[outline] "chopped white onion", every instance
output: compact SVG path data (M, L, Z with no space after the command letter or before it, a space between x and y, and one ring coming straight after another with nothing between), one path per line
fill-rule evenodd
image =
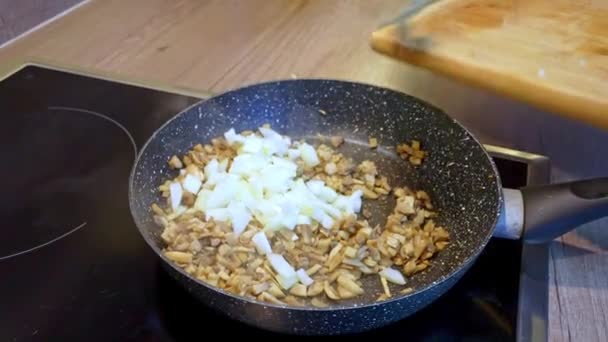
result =
M284 139L281 135L269 128L261 127L259 130L264 137L264 145L263 152L269 154L276 154L282 156L286 153L289 147L290 141L289 139Z
M318 195L318 197L327 202L333 202L338 198L338 194L336 191L329 187L324 186Z
M196 176L191 174L187 174L184 179L183 182L183 189L193 194L197 194L202 184L202 182L200 178Z
M230 144L228 145L232 145L237 142L242 143L245 141L245 138L239 134L236 134L236 133L233 127L231 129L226 132L225 132L224 136L227 141Z
M236 201L232 201L228 206L227 210L228 210L231 222L233 227L233 231L237 236L241 234L245 229L252 217L250 213L247 209L243 203Z
M255 154L261 152L264 146L263 145L263 139L258 137L254 135L249 135L251 136L246 137L242 149L243 152L248 153Z
M211 190L207 189L202 189L198 194L198 195L194 204L194 208L199 211L206 212L208 208L208 199L211 193Z
M237 192L238 188L239 179L235 176L228 175L219 183L215 187L212 191L209 197L207 204L209 208L222 208L226 207L235 196Z
M296 220L296 224L310 225L312 222L310 218L311 217L309 217L302 215L298 215Z
M385 268L379 272L380 275L385 278L392 283L400 285L405 285L406 281L403 275L399 271L392 268Z
M304 269L298 269L296 272L298 280L304 285L307 286L311 285L314 281L306 272Z
M287 278L291 277L295 275L295 271L292 266L288 263L282 255L273 253L267 255L269 262L276 272L280 275Z
M322 227L326 229L331 229L333 225L333 221L332 218L319 208L314 208L312 217L318 222L321 223Z
M301 157L307 167L314 167L320 163L320 161L314 148L310 145L306 143L304 143L299 146L299 149L301 153Z
M257 250L259 254L264 255L272 253L271 245L270 244L264 232L258 232L252 237L252 241L256 247L256 251Z
M175 212L181 203L183 192L181 184L177 182L173 182L175 183L171 183L169 188L170 194L171 207Z
M287 277L287 278L280 275L279 274L276 278L279 284L283 289L288 290L298 282L298 279L295 273L292 277Z
M225 173L227 170L228 165L229 161L228 159L222 159L218 164L218 168L221 173Z
M299 150L295 149L289 149L287 152L288 158L291 160L295 160L300 157L301 153Z
M266 138L272 139L275 140L282 140L283 137L279 134L273 130L267 127L260 127L259 130L262 135Z
M267 161L263 157L259 155L249 154L243 154L237 156L234 158L229 171L232 174L234 174L246 176L253 173L258 172L264 168L267 164Z
M206 177L206 180L205 185L208 186L212 186L218 183L225 176L221 171L219 166L219 162L215 159L212 159L204 168L204 173Z
M324 186L324 182L320 180L311 180L306 183L306 184L309 190L315 195L319 195L319 194L322 190Z
M350 203L351 207L350 208L353 213L358 213L361 209L362 204L362 200L361 198L363 194L363 190L357 190L353 192L349 198Z
M207 217L226 222L230 222L235 233L240 235L245 229L253 216L264 226L264 231L286 229L293 230L297 224L311 224L315 221L326 229L330 229L335 222L360 211L362 191L358 190L349 196L340 195L321 180L310 180L305 183L302 178L297 178L298 157L310 168L320 163L315 148L303 142L296 148L289 149L290 139L269 128L262 127L259 131L263 136L255 135L242 136L231 129L223 134L229 144L238 144L237 153L228 170L228 159L211 161L204 167L204 178L197 179L196 175L187 175L183 183L186 190L198 194L194 205L195 209L204 212Z
M297 224L297 221L299 213L299 210L293 203L287 202L281 205L281 214L282 216L281 223L286 229L293 230Z
M297 218L299 217L292 215L290 216L286 214L280 222L281 226L282 226L287 229L292 230L294 230L296 225L297 225Z
M340 218L344 215L340 212L340 210L329 204L321 201L314 202L314 206L321 209L325 212L331 216L335 218Z
M278 254L271 253L266 255L272 267L283 280L288 281L293 279L297 277L296 272L292 266L285 260L283 256ZM288 288L294 285L292 283L289 287L283 286L284 288ZM289 284L284 284L287 285Z
M361 209L362 202L361 197L363 193L361 190L356 190L349 196L339 196L333 204L339 209L349 214L358 213Z

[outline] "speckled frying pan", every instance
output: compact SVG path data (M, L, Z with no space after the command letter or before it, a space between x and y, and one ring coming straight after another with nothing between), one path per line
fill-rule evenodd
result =
M403 93L364 84L327 80L290 80L253 85L225 93L190 107L170 120L153 135L144 147L133 169L130 181L130 205L135 222L144 239L162 260L168 271L195 297L232 318L261 328L279 332L306 334L333 334L357 332L376 328L407 317L429 304L451 288L470 267L492 236L522 238L532 243L548 241L574 227L608 213L608 179L585 180L581 182L518 190L502 189L498 174L491 159L482 146L468 131L439 109ZM233 127L238 131L255 128L270 122L273 128L290 137L315 139L317 135L341 135L347 139L340 151L358 161L369 159L375 160L382 174L390 175L390 184L428 190L437 209L439 223L451 233L451 244L434 259L429 269L410 278L408 283L415 291L406 295L397 295L383 302L375 301L382 288L376 276L364 283L368 296L349 302L322 309L311 307L302 308L274 305L232 295L212 287L190 276L163 256L160 229L153 221L150 206L160 200L157 188L166 178L176 176L166 165L171 155L182 155L198 143L204 143ZM415 168L396 156L392 146L418 139L429 155L421 167ZM380 223L392 209L391 204L373 206L373 220ZM377 137L381 146L374 152L367 147L368 137Z

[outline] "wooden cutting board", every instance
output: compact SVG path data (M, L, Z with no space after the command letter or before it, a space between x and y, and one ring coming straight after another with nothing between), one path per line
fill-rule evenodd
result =
M381 53L529 103L546 110L565 115L604 128L608 128L608 0L443 0L428 4L411 14L379 29L372 34L371 44L373 49Z

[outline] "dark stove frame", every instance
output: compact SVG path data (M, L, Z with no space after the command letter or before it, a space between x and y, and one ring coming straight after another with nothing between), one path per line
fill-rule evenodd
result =
M520 278L516 337L518 342L531 341L547 341L548 336L548 292L549 244L536 245L528 244L523 244ZM527 185L533 185L545 184L550 182L550 159L544 156L486 144L485 147L492 156L517 162L527 163Z
M521 262L521 266L517 320L516 340L520 342L529 341L547 341L548 335L548 283L549 249L548 244L538 245L523 244ZM93 73L74 67L64 68L55 66L44 61L25 63L20 65L14 70L0 76L0 81L25 68L32 66L115 82L197 98L203 100L213 96L211 92L202 91L184 88L169 87L151 82L127 80L117 75L97 73ZM502 147L484 144L491 156L527 165L527 185L533 185L544 184L550 182L550 159L544 156Z

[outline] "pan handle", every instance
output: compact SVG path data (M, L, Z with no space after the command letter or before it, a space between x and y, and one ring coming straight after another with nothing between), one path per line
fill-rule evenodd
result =
M541 243L548 242L583 224L603 217L608 216L608 177L584 180L564 183L526 187L521 189L524 209L524 219L523 240L528 243Z

